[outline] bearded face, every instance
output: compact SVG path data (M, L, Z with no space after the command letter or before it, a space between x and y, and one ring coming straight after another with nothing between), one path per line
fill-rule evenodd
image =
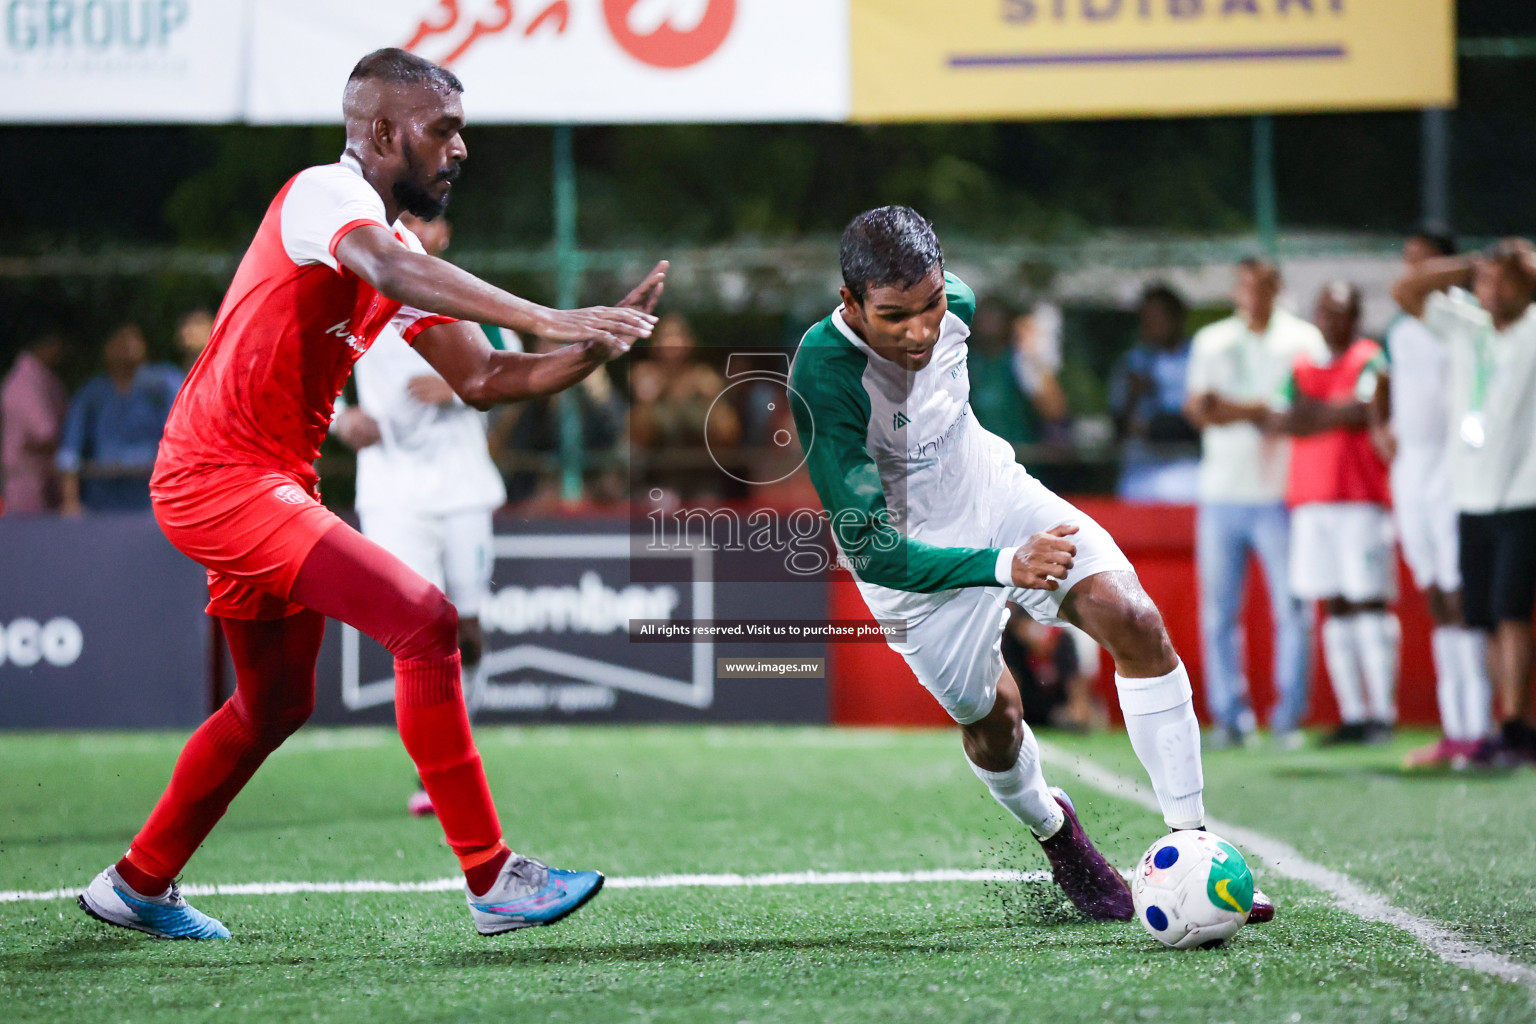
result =
M430 167L412 142L405 140L402 149L405 160L404 172L392 185L392 196L403 210L425 221L434 220L445 212L451 196L451 186L460 174L461 165L458 159L451 159L447 166L436 169Z

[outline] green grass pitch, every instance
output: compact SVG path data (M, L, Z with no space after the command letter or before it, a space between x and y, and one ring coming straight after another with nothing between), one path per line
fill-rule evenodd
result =
M486 939L474 934L459 892L205 896L194 901L232 927L230 943L161 943L86 919L70 898L0 902L0 1021L570 1021L1020 1021L1237 1022L1454 1021L1460 1024L1536 1020L1533 989L1448 965L1402 930L1353 918L1319 890L1255 869L1260 883L1280 905L1276 923L1244 929L1224 950L1184 953L1162 949L1136 925L1095 925L1075 918L1051 885L979 882L609 890L564 924ZM557 864L630 877L682 873L1044 868L1044 857L968 772L953 732L748 728L484 728L478 738L511 844ZM1284 841L1407 910L1525 965L1536 966L1536 795L1532 773L1405 775L1395 767L1415 735L1389 747L1343 752L1220 751L1206 756L1210 813ZM382 730L304 731L270 760L187 870L187 883L442 879L455 868L435 822L404 815L413 772L394 735ZM121 852L163 785L183 737L162 734L10 735L0 738L0 891L80 886ZM1047 764L1047 776L1070 789L1089 830L1116 863L1127 867L1162 830L1156 816ZM1123 734L1047 740L1106 769L1141 778Z

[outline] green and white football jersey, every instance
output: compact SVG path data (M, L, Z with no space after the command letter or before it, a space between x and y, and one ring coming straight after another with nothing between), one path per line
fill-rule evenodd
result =
M913 372L872 351L843 321L841 308L810 329L799 344L789 382L807 404L792 403L811 478L827 512L838 547L876 615L895 618L919 616L942 602L958 587L998 587L1000 549L987 543L999 514L998 500L1012 489L1004 479L1019 470L1010 444L980 427L970 409L966 343L975 306L974 293L954 275L945 274L948 308L930 362Z

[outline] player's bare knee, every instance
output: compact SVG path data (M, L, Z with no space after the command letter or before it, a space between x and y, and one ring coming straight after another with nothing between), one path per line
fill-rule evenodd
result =
M1006 771L1016 763L1023 736L1022 705L1017 691L1000 688L997 693L992 707L983 718L962 726L962 742L968 758L975 764L989 771Z
M1128 594L1104 616L1107 626L1100 640L1114 659L1120 673L1140 676L1165 674L1176 666L1177 657L1159 610L1147 595L1138 589L1134 594Z

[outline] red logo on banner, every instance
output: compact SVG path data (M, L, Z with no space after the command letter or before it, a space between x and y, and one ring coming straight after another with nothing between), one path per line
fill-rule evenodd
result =
M733 24L736 6L735 0L603 0L604 13L611 33L624 50L643 63L662 68L681 68L699 63L714 53L724 42ZM693 24L685 27L674 27L674 22L687 20L687 14L697 12L700 7L704 8ZM678 18L678 8L683 8L683 19Z
M512 0L494 0L457 39L456 43L438 62L446 67L463 57L480 39L512 30L517 10ZM463 19L458 0L438 0L434 12L420 19L412 36L401 47L415 52L427 39L452 33L459 28ZM542 29L556 35L563 35L569 26L570 12L568 0L554 0L541 6L530 5L531 17L520 30L523 36L530 37Z
M654 67L674 69L691 66L708 58L722 46L734 23L736 0L603 0L604 17L616 42L635 59ZM422 17L402 48L418 52L429 40L448 47L438 61L445 66L455 63L483 39L511 31L530 38L537 32L563 36L569 27L571 15L569 0L540 0L518 4L511 0L496 0L478 5L478 13L472 16L463 11L460 0L440 0Z

